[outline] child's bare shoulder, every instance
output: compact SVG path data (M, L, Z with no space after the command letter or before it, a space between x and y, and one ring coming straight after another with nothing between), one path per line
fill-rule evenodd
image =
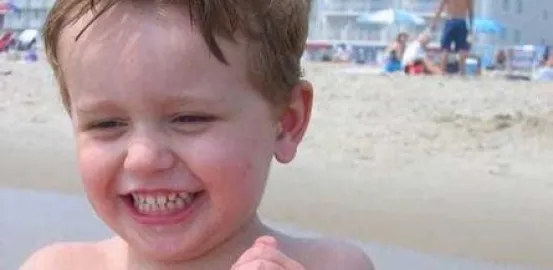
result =
M300 262L308 269L318 269L322 270L329 269L368 270L375 269L371 261L367 255L362 249L355 245L342 241L330 239L294 239L291 244L290 250L292 251L291 256L294 252Z
M104 242L99 242L95 243L58 243L47 246L40 249L30 256L21 267L20 270L48 270L53 269L57 270L72 269L100 269L104 268L106 260L105 251L103 248L107 244Z

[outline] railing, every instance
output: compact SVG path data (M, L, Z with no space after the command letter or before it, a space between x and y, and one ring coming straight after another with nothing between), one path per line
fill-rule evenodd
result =
M438 1L426 0L421 0L417 1L415 0L409 1L405 0L402 2L396 2L389 0L346 1L339 1L335 0L333 1L322 1L318 3L320 5L317 10L327 13L337 13L358 14L366 12L370 12L390 8L404 9L411 12L421 14L433 14L438 6Z
M369 31L365 29L361 29L356 27L349 28L344 26L344 27L331 26L323 31L314 31L310 32L309 39L318 39L341 40L353 40L376 41L384 41L382 37L382 32L378 30L373 30Z
M434 13L436 10L438 6L438 1L421 1L419 2L404 2L402 6L402 8L406 10L411 12L423 14Z
M384 9L393 7L390 1L353 1L330 1L321 5L319 10L326 12L345 13L358 13L367 12Z
M37 9L35 10L42 9L48 9L52 7L54 3L54 0L12 0L12 3L17 7L21 9Z
M31 9L27 8L28 9L24 9L19 13L9 13L5 15L3 28L13 30L22 30L30 28L33 29L37 29L41 28L45 20L47 12L46 10L35 9Z

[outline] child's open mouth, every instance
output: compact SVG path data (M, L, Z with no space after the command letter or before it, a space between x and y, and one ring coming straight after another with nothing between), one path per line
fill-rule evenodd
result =
M134 193L130 195L133 201L133 205L138 212L142 214L149 215L154 215L169 214L173 212L177 212L181 211L191 204L197 194L196 193L180 192L172 192L168 193L151 195L153 194L146 194Z
M133 215L136 219L142 223L163 223L180 220L189 214L190 211L200 198L204 193L203 191L195 192L150 192L146 193L140 192L133 192L123 197L127 205L132 209Z

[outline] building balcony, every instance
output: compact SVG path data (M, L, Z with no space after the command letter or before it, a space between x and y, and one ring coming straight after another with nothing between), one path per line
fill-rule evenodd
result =
M4 21L3 28L6 29L16 31L21 31L25 29L42 29L48 11L45 9L35 9L25 8L27 9L22 9L20 13L9 13L4 16Z
M55 1L56 0L14 0L12 1L14 5L21 9L31 9L35 10L46 9L46 10L50 9L53 5Z
M438 1L410 1L406 0L399 2L389 1L381 0L383 1L374 0L372 1L329 1L326 3L321 3L318 10L323 16L358 16L364 13L376 11L391 8L403 9L414 13L424 17L429 17L434 15L439 3Z
M340 2L336 1L332 1L322 5L318 10L323 14L327 16L357 16L367 12L371 12L383 9L390 8L391 4L387 1L373 1L375 2L367 1L356 1L346 2L348 1Z
M439 2L437 1L418 1L414 2L404 2L402 5L402 9L409 11L422 16L432 16L435 14L437 7L438 9Z

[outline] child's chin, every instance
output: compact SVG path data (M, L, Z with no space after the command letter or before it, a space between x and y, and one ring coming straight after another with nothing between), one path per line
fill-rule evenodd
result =
M173 238L166 241L159 239L155 241L144 242L138 245L134 245L141 248L140 252L152 260L160 262L174 263L176 262L192 260L203 255L210 248L200 243L187 243L186 239L181 239Z
M149 250L148 250L148 251L149 252L145 253L147 257L154 261L168 263L176 263L193 259L198 256L195 256L187 255L186 252L172 251Z

